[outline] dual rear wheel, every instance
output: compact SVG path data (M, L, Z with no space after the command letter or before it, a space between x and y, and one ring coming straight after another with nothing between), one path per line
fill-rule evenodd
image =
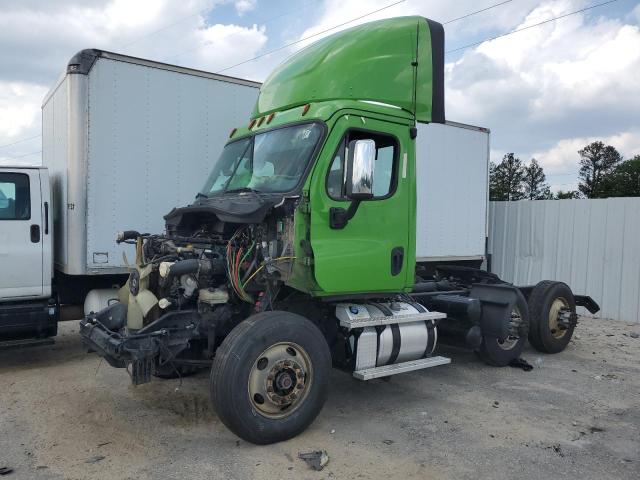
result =
M559 353L565 349L572 337L576 324L576 307L575 300L570 288L562 282L550 281L541 281L530 292L528 300L518 290L517 299L511 313L509 332L509 336L505 339L488 336L483 337L482 343L476 351L478 355L485 363L495 366L505 366L521 356L527 339L534 348L543 353Z
M516 293L517 297L509 318L508 336L503 339L494 336L484 335L480 346L476 351L477 355L487 364L498 367L503 367L508 365L514 360L520 357L524 348L527 338L529 330L529 313L526 299L519 290Z
M542 281L535 286L530 295L528 302L530 314L532 319L529 340L531 345L539 351L545 353L559 353L565 349L572 337L577 321L575 300L571 289L565 283L552 281Z

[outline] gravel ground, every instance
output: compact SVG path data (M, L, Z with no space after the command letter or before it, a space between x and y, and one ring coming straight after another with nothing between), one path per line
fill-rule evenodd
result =
M207 371L180 381L160 380L138 387L130 386L126 371L112 368L93 354L84 353L75 322L62 323L56 345L0 352L0 465L15 469L6 479L111 478L304 479L363 479L384 478L459 479L640 478L640 339L630 336L640 328L619 322L582 319L575 337L565 352L550 357L528 349L523 356L536 367L529 373L515 368L494 368L483 365L469 352L441 349L439 353L453 357L453 364L397 376L388 381L360 382L337 370L333 374L329 401L314 424L297 439L260 448L240 441L223 426L209 406ZM325 448L331 460L322 472L311 471L297 456L298 452Z

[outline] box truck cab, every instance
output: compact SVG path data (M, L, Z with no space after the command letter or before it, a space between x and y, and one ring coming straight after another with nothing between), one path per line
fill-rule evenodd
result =
M0 339L7 340L28 336L45 338L55 335L57 328L57 305L51 301L52 293L52 239L49 182L47 169L42 167L3 166L0 169L0 266Z

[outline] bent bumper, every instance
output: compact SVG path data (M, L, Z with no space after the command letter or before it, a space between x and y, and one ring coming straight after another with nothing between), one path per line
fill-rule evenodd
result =
M149 381L160 356L170 359L189 346L189 341L197 335L197 321L199 317L196 311L169 312L137 332L124 332L124 328L117 330L108 329L110 311L108 307L97 313L92 313L80 321L80 334L85 345L102 357L112 366L118 368L125 368L131 365L130 375L133 383L137 385Z

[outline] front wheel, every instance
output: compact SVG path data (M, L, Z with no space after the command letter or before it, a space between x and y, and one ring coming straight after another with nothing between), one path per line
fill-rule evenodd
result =
M241 438L254 444L268 444L292 438L307 428L319 413L327 398L331 359L328 346L320 330L306 318L289 312L273 311L253 315L234 328L217 350L211 370L211 400L220 420L233 432Z

